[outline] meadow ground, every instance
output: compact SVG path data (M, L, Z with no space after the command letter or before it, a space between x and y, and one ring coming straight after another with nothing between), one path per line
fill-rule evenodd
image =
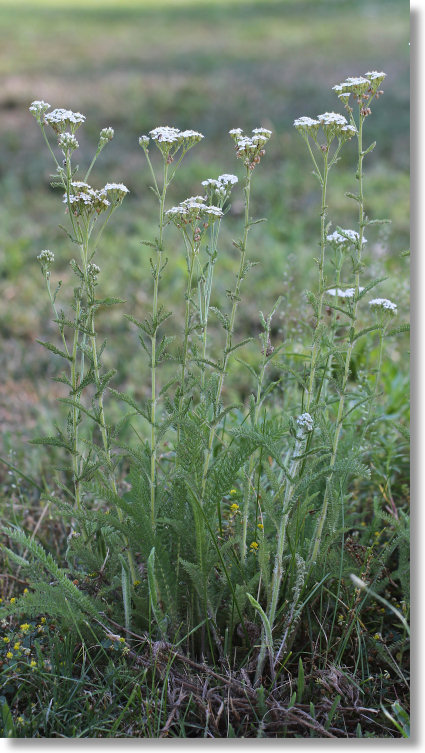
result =
M258 310L268 311L279 294L284 297L274 335L292 349L309 310L303 293L317 273L311 262L318 246L320 195L304 145L292 125L294 117L341 109L331 87L339 81L374 69L386 71L385 91L367 125L368 142L378 142L366 165L367 213L372 217L390 217L393 223L369 229L367 257L370 278L387 277L378 294L397 299L401 321L407 320L409 304L407 258L401 253L409 248L409 5L405 0L216 0L207 4L188 0L137 0L109 1L0 0L0 73L3 82L0 94L0 391L1 455L10 457L25 472L41 480L49 467L49 455L26 443L32 436L52 431L61 388L51 380L58 368L35 340L54 331L36 256L44 247L54 250L58 262L53 279L70 280L68 240L58 226L63 220L58 192L48 186L51 165L28 107L34 98L83 112L88 120L80 141L81 162L88 161L102 127L113 126L116 136L96 166L96 185L108 180L123 181L132 192L104 236L101 252L102 284L106 295L120 295L127 302L104 321L112 366L118 367L115 385L121 388L131 384L136 398L148 395L149 371L123 310L141 319L149 307L151 282L148 250L140 243L156 234L149 174L137 138L160 124L200 130L206 138L183 165L169 196L170 205L200 191L200 181L224 172L239 173L228 129L240 126L247 131L261 124L274 132L255 182L252 214L268 221L252 231L251 257L259 261L250 277L237 321L237 333L242 337L258 335ZM387 415L393 420L407 425L408 341L405 335L393 342L383 373ZM351 227L355 210L343 193L353 190L354 147L348 146L330 183L329 198L334 224ZM174 229L168 229L169 262L162 287L175 314L173 326L177 332L183 321L181 289L186 267ZM234 272L235 256L231 240L240 233L243 205L241 192L234 200L223 240L216 296L223 297ZM12 488L6 469L0 466L3 517L33 525L38 516ZM390 461L394 495L403 505L407 499L407 468L393 447ZM246 402L251 389L250 375L238 371L228 385L225 399ZM57 726L73 737L82 732L71 725L64 710ZM245 348L244 359L257 363L260 349L254 344ZM117 709L122 709L128 678L123 673ZM113 712L104 727L105 734L117 733ZM119 406L110 405L111 417L119 417ZM86 724L97 734L95 721ZM360 360L372 354L359 352Z

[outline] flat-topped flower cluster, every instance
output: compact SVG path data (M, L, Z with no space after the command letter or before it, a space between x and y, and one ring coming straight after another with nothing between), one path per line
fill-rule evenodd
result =
M202 223L204 230L210 224L223 216L223 211L220 207L213 205L206 205L206 197L198 196L194 196L186 199L176 206L170 208L166 213L167 218L175 223L177 227L181 228L189 224L193 224Z
M151 139L154 142L164 156L171 162L180 148L185 153L204 138L203 134L197 131L191 129L181 130L175 127L165 126L158 126L149 132L149 136L143 134L139 139L139 144L144 150L148 154L148 147Z
M349 77L343 82L332 87L333 89L343 101L347 101L351 93L358 98L367 98L375 96L378 92L380 87L386 76L385 72L370 71L362 76L353 77Z
M333 242L338 245L348 243L357 244L359 241L359 233L351 229L341 229L341 233L337 231L327 235L327 239L329 242ZM362 240L362 244L367 243L367 239L363 237Z
M252 171L261 160L265 153L264 145L269 141L273 131L263 127L259 127L252 130L252 136L246 136L240 128L231 129L229 133L235 143L236 152L236 156L242 160L247 167Z
M70 206L71 210L75 216L88 216L95 212L99 214L111 207L119 205L130 190L122 183L108 183L100 190L93 189L89 184L83 181L71 181L69 194L66 192L63 197L63 203Z
M294 120L294 126L303 136L312 136L315 141L321 128L328 144L336 137L342 142L347 140L357 133L355 126L348 123L347 119L343 115L333 112L325 112L313 118L307 116L303 116Z

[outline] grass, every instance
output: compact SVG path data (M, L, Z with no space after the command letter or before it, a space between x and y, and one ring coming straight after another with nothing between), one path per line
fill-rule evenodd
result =
M302 294L316 273L309 262L317 245L318 186L309 171L303 143L292 127L293 118L339 108L330 87L345 77L376 68L388 72L385 93L371 117L368 139L379 142L366 167L367 210L373 218L391 216L392 226L370 229L367 253L371 277L389 276L378 294L393 297L395 279L400 318L408 314L407 260L400 253L409 247L408 165L409 95L408 3L397 0L231 0L202 3L186 0L79 1L19 0L0 3L0 70L4 83L0 98L0 320L2 385L0 389L1 454L42 487L54 458L28 446L26 441L53 428L55 398L63 392L49 379L59 371L35 341L50 318L35 257L43 247L53 249L58 260L57 278L69 282L69 245L57 225L57 197L51 189L40 136L28 111L29 102L39 98L84 112L89 120L81 145L82 160L93 150L100 127L113 125L117 136L99 162L99 180L122 180L132 192L105 238L102 253L102 284L106 294L119 294L127 300L118 312L99 318L118 369L115 386L123 390L136 378L135 397L148 397L149 374L123 312L142 319L149 307L149 255L139 241L155 236L148 171L136 148L138 137L160 123L198 129L207 135L193 159L190 154L169 197L170 204L199 191L200 180L227 170L238 172L227 130L239 125L246 129L262 124L275 132L255 186L253 216L267 216L268 222L252 231L252 246L260 263L251 273L249 297L241 305L237 336L259 335L258 309L268 311L279 294L285 298L272 335L285 342L284 353L292 353L309 310ZM12 665L3 655L1 702L5 737L180 737L303 736L390 737L402 734L381 709L381 704L398 719L393 703L408 707L406 638L392 611L343 582L339 593L332 584L312 606L278 687L266 698L233 687L233 712L226 705L228 675L220 669L216 676L177 657L169 647L156 654L157 668L152 670L153 643L149 635L134 636L125 644L141 658L138 665L112 640L85 635L62 636L55 622L39 633L34 620L30 649L38 664L33 670L24 654ZM390 427L408 424L406 337L394 340L382 373L386 427L370 455L372 481L355 481L350 490L346 533L354 568L359 558L384 556L389 542L400 533L395 522L378 520L375 512L396 506L401 516L408 509L408 468L405 438ZM37 533L46 548L62 558L68 530L56 512L42 507L36 486L0 466L0 517ZM330 188L329 203L342 226L351 227L354 211L343 193L353 190L354 149L348 146ZM223 245L217 299L222 299L236 264L231 242L239 232L243 207L235 200ZM174 312L175 333L184 325L180 291L185 272L183 258L171 254L163 286ZM224 400L246 403L253 385L249 374L233 371ZM399 559L391 556L386 600L409 614L398 576ZM6 561L0 587L4 601L21 592L26 583L14 580L12 564ZM353 366L365 371L377 356L375 347L356 350ZM244 348L243 357L251 366L260 362L258 343ZM249 645L243 637L234 651L249 660ZM2 628L19 641L19 621ZM119 418L119 407L107 404L112 420ZM170 248L178 234L168 229ZM203 687L211 701L203 704Z

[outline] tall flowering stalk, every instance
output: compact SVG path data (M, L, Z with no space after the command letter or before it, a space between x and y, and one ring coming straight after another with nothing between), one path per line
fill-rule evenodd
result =
M265 145L271 137L271 131L262 127L252 130L252 137L245 136L240 128L233 129L229 132L235 144L236 156L242 160L245 168L244 196L245 200L244 229L242 239L234 245L240 250L240 262L234 289L229 295L232 302L232 308L226 327L226 340L214 402L214 419L209 433L207 450L205 456L202 478L202 499L205 492L208 471L212 455L214 438L216 433L215 419L217 414L230 354L234 350L233 339L234 328L237 310L240 299L241 284L250 266L246 259L248 234L253 222L250 218L250 205L251 183L254 168L260 163L262 157L265 153Z
M321 348L320 339L322 332L323 306L326 289L325 276L325 255L327 243L326 233L327 217L327 193L329 172L336 162L343 144L356 133L355 125L349 124L344 116L333 112L326 112L314 118L302 117L295 120L294 125L306 143L315 168L314 173L321 185L320 240L320 256L318 260L319 274L319 286L317 299L314 301L315 313L317 321L315 336L313 342L309 377L304 406L306 411L310 410L314 397L315 380L319 356ZM316 151L317 159L313 151L311 141ZM321 169L318 163L321 159L322 165Z
M181 416L185 393L186 371L188 359L189 341L191 330L191 317L192 287L196 261L199 261L200 250L202 241L208 228L214 226L215 222L220 220L223 214L222 209L218 206L205 204L206 198L198 195L185 200L178 206L173 207L167 211L167 216L182 232L185 242L187 254L187 265L188 275L185 296L185 317L183 341L183 346L181 356L181 375L178 393L178 409ZM209 286L207 301L204 295L201 299L202 306L199 311L201 326L206 330L208 315L209 296L212 290ZM180 425L178 425L177 442L180 438ZM212 284L212 277L209 282Z
M62 400L70 409L71 421L67 423L68 444L62 440L56 441L69 450L72 456L75 507L79 512L82 504L81 485L83 478L90 478L94 471L103 464L106 470L107 483L113 497L117 497L114 460L111 449L109 429L105 417L103 397L107 385L115 371L101 374L100 357L95 328L95 315L101 301L96 298L97 278L101 270L93 260L103 231L111 215L122 202L129 190L122 183L108 183L99 191L86 183L97 158L104 147L115 136L112 128L102 128L95 154L83 181L75 180L76 169L72 163L72 154L79 146L75 133L85 120L85 115L61 108L50 111L50 105L42 101L34 101L29 109L37 120L56 167L55 185L64 189L63 202L67 208L72 230L71 238L80 249L80 261L71 260L71 266L79 284L74 290L74 321L68 321L62 311L58 312L56 305L57 290L53 296L50 287L50 267L54 257L44 250L38 257L46 280L49 296L56 318L64 348L62 354L49 344L44 344L70 362L70 379L62 379L70 388L70 396ZM102 442L102 453L98 447L95 452L102 458L93 464L91 457L95 448L85 439L79 437L83 413L98 425ZM127 563L123 570L123 598L126 626L130 625L129 576L135 582L136 574L132 553L128 550ZM90 384L94 384L95 392L91 411L81 401L83 389ZM58 161L46 131L46 127L51 127L57 139L57 145L63 156L62 165ZM73 331L72 346L68 346L64 330L70 327ZM90 358L89 370L85 369L85 356ZM118 518L122 523L123 517L121 509L117 508Z
M162 185L159 185L149 154L149 146L150 140L148 136L142 135L139 140L139 145L143 148L153 181L153 189L159 204L159 235L154 244L148 243L156 249L156 261L151 260L152 273L154 282L151 320L143 328L150 339L151 396L150 419L151 429L150 450L151 522L154 529L156 518L156 477L157 455L156 425L157 387L157 368L159 357L164 355L168 340L163 340L161 351L158 355L158 329L168 316L158 304L158 293L161 276L167 262L163 262L164 247L163 240L164 228L166 223L165 204L167 191L175 176L177 170L187 152L204 138L202 134L196 131L190 130L181 131L177 128L166 126L160 126L150 131L149 135L161 153L163 162Z
M363 128L365 119L371 114L370 104L374 98L380 95L380 87L385 77L385 73L373 71L368 73L363 77L351 77L333 88L344 103L349 114L352 128L356 130L358 151L356 179L358 180L358 193L354 198L358 205L358 231L356 235L356 248L354 293L351 306L351 316L353 324L350 328L348 345L346 353L343 376L341 385L329 467L329 473L327 477L321 511L317 521L315 533L309 553L310 567L314 566L320 546L328 509L332 479L335 467L340 437L342 429L347 386L350 373L350 364L357 337L355 327L360 290L360 274L362 266L362 256L364 245L364 228L368 223L365 219L363 184L363 162L365 155L374 148L374 143L364 151L363 144ZM357 124L353 114L353 109L348 103L351 94L355 98L358 106L358 117Z

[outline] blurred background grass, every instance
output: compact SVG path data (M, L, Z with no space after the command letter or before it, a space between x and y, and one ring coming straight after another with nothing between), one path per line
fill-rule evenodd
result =
M390 276L376 292L398 300L401 320L406 320L408 305L407 259L399 255L409 245L409 66L409 3L405 0L155 0L58 0L0 1L0 72L3 83L0 93L0 305L1 349L0 418L5 452L15 444L16 435L32 436L35 423L50 424L58 386L49 379L59 368L34 340L51 338L54 328L35 256L45 247L54 251L57 259L55 278L67 281L73 249L57 226L64 221L60 195L49 187L50 161L37 126L27 109L33 99L45 99L54 107L68 107L85 113L88 122L79 132L79 163L88 165L102 127L113 126L117 136L103 152L92 178L96 188L108 180L123 181L132 191L108 229L99 257L103 290L126 299L126 303L100 324L110 340L109 364L118 367L117 384L132 383L141 395L148 389L148 375L136 337L123 316L123 310L141 318L150 301L151 281L148 250L139 241L155 236L156 209L138 136L160 124L201 130L207 138L189 154L170 195L170 203L200 192L200 180L226 172L240 173L227 132L232 127L252 128L263 124L275 132L266 155L254 176L253 215L269 218L251 233L251 258L261 261L245 283L245 297L238 321L240 336L257 335L259 310L268 311L279 293L285 297L274 339L285 338L292 351L302 322L310 316L302 294L316 274L312 258L317 254L319 193L303 142L292 127L293 118L341 108L330 87L348 76L374 69L387 71L384 96L375 105L367 126L366 144L376 139L378 145L366 162L367 213L372 217L390 217L393 224L369 229L367 251L371 277ZM329 196L332 223L350 227L355 223L356 206L343 192L355 190L355 143L346 146L340 165L332 174ZM181 245L170 227L167 237L169 262L163 281L162 297L175 312L174 329L181 324L184 260ZM223 297L236 263L236 252L230 241L240 234L242 204L239 190L226 225L217 274L217 300ZM397 412L405 400L402 389L407 377L406 339L397 341L383 376ZM235 377L234 388L244 400L250 387L249 373ZM255 359L258 345L254 345L245 357Z

